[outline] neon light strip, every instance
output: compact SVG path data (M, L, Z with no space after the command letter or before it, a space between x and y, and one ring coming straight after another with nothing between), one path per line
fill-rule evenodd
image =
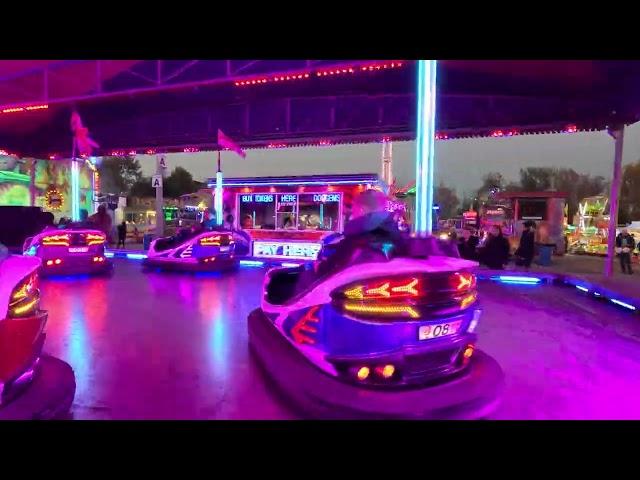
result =
M575 285L576 288L584 292L589 292L589 289L578 285Z
M543 280L536 277L514 276L501 275L495 278L503 282L511 282L532 283L539 283Z
M295 268L300 266L300 264L299 263L295 263L283 262L281 264L282 267L289 268Z
M112 252L105 252L104 256L108 258L112 258L114 257L114 253Z
M126 256L129 259L143 259L147 258L147 255L145 254L131 253L127 253Z
M240 260L240 265L247 266L263 266L264 264L264 262L255 260Z
M32 105L24 107L17 107L5 108L1 110L0 109L0 113L12 113L28 111L40 110L49 108L49 104L42 104L40 105Z
M222 225L223 223L223 175L221 171L216 172L216 180L214 205L215 209L216 217L216 225Z
M430 234L432 230L433 208L433 194L435 127L436 71L438 63L434 60L418 60L417 120L416 157L416 216L415 229L418 234Z
M357 184L376 183L376 180L368 179L333 181L303 181L281 182L267 182L245 183L247 182L239 183L224 183L223 185L227 187L246 187L269 186L287 186L310 185L323 185L346 184ZM215 187L215 183L209 183L207 187L211 188Z
M80 221L80 200L79 177L79 167L77 162L72 159L71 170L71 193L72 221Z
M626 303L616 299L610 298L609 300L613 303L621 306L630 310L636 311L636 307L632 305Z

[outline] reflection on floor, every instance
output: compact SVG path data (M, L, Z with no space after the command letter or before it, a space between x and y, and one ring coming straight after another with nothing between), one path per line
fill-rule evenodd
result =
M246 315L258 305L264 269L244 268L232 273L194 275L142 273L139 262L117 261L113 278L81 277L44 280L42 287L44 308L50 311L46 350L70 363L77 374L77 392L73 408L74 419L282 419L295 418L272 390L247 349ZM612 306L581 298L574 290L542 286L510 286L482 283L480 290L485 313L479 328L479 346L497 359L506 373L505 399L497 418L640 418L640 403L630 394L640 388L640 325L636 317Z

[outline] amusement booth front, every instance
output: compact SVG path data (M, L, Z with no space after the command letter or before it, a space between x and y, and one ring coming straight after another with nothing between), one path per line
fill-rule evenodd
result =
M312 260L316 259L324 238L335 233L341 233L345 222L349 215L353 196L369 188L380 188L378 177L374 174L357 174L352 175L340 175L276 177L228 178L223 181L225 219L231 214L233 227L247 232L251 239L251 257L276 260ZM215 187L215 179L209 179L209 187Z

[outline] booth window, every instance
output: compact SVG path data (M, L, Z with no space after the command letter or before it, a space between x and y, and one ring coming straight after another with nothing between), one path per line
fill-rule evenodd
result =
M547 206L547 199L519 199L519 220L546 220Z
M238 220L240 229L275 229L275 212L276 194L266 193L258 194L239 194L238 199L240 206L240 214Z
M309 193L309 194L299 194L298 213L298 230L314 230L337 231L340 229L340 217L341 193Z

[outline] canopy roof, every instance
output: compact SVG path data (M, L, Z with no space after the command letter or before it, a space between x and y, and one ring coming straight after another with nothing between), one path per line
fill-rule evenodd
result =
M218 127L246 148L379 141L386 137L396 140L413 139L415 127L416 61L381 60L55 60L30 60L26 61L0 61L0 148L24 156L70 156L71 134L68 125L72 109L78 109L93 138L101 145L98 155L217 149L216 134ZM640 119L640 61L482 61L446 60L438 63L437 139L476 136L506 136L519 134L602 129L618 123L632 123Z

